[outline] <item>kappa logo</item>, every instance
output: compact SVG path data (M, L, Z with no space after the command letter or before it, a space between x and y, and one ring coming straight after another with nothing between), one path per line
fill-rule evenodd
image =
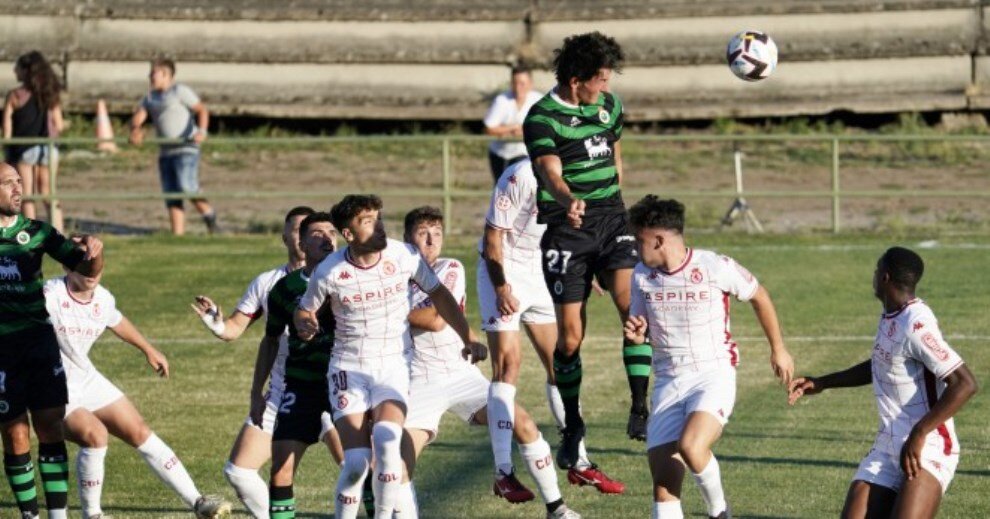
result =
M613 152L609 147L606 139L600 135L596 135L584 140L584 145L588 153L589 159L612 156Z
M690 279L693 283L698 284L703 281L703 275L699 268L695 267L690 274Z
M343 271L339 274L338 279L342 280L346 280L351 278L352 277L350 273L347 270Z
M17 263L10 259L5 257L0 257L0 280L12 281L14 280L21 281L22 277Z
M515 184L517 183L517 179L515 175L511 175L508 179L508 182L511 184Z
M924 327L924 323L923 323L919 321L919 322L914 323L913 327L913 331L915 331L916 332Z

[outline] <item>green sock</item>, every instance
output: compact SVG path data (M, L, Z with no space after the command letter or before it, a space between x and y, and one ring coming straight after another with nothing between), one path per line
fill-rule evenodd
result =
M5 472L20 511L38 515L39 511L37 499L37 490L35 484L35 472L30 453L16 455L4 453L4 464Z
M64 442L39 444L39 465L45 494L46 506L49 511L56 510L65 510L67 506L68 484L68 466L66 446Z
M632 410L635 412L646 413L646 395L648 390L652 359L652 348L648 343L640 344L634 344L624 343L623 350L623 360L631 394Z
M565 411L565 425L567 429L574 430L581 429L584 425L580 412L580 390L582 379L582 366L579 352L569 357L556 350L554 356L554 369L556 382Z
M295 501L292 485L286 486L273 486L270 487L270 504L269 506L271 519L291 519L295 518Z

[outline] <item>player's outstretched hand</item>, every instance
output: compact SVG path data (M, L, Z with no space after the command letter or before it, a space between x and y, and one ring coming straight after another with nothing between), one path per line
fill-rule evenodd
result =
M192 308L201 319L204 324L212 333L218 337L222 336L225 330L225 326L221 309L208 297L204 295L195 296L195 301L191 306Z
M799 378L792 380L789 385L788 402L792 406L802 395L814 395L820 393L824 390L816 378L810 377L799 377Z
M771 354L770 360L771 366L775 376L783 383L785 387L789 387L794 373L794 364L793 359L787 350L782 347L774 350Z
M576 229L580 228L582 224L586 205L585 201L580 199L575 199L571 201L567 214L567 220L572 227Z
M310 312L301 313L297 311L294 318L298 338L304 341L310 341L319 331L319 323L314 313Z
M519 305L519 301L512 293L512 288L510 284L506 283L505 285L496 289L496 298L497 308L501 315L506 316L512 315L518 312Z
M148 363L160 377L168 378L170 372L168 362L165 356L157 350L152 349L146 352L146 357Z
M623 330L625 338L635 344L640 344L645 343L648 324L646 318L642 316L638 316L630 315L625 322Z
M486 360L488 355L488 349L485 344L475 341L471 341L465 345L465 346L462 350L462 357L472 363L477 363Z
M916 477L921 470L921 457L925 442L925 435L919 433L916 428L912 430L902 447L900 455L900 461L901 467L907 479L912 480Z

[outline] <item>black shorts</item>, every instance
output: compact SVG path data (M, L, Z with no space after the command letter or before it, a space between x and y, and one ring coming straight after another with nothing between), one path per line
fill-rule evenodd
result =
M21 416L27 410L41 410L65 406L68 402L66 377L56 336L53 328L49 325L29 329L3 337L0 347L0 424Z
M328 396L328 389L326 384L309 384L301 383L295 384L290 379L286 385L274 426L273 441L286 440L298 441L310 445L319 442L322 429L322 413L330 411Z
M573 303L586 300L590 293L593 276L609 271L633 268L638 261L635 239L628 227L628 215L623 212L585 218L581 229L575 229L566 223L548 225L541 241L543 272L546 283L555 304Z

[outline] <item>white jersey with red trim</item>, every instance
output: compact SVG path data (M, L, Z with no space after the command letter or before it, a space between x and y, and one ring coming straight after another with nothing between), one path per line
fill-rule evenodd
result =
M929 410L940 397L946 386L944 379L964 362L959 355L945 342L933 312L921 299L914 299L899 311L881 316L871 358L872 380L880 418L879 428L875 445L892 455L898 455L912 428ZM959 445L951 417L927 436L926 445L946 455L959 454Z
M386 248L381 251L377 263L367 267L357 266L350 259L348 246L324 259L311 276L307 290L300 302L299 308L313 312L318 310L328 301L336 321L335 340L330 364L338 369L349 370L374 369L395 362L405 362L403 352L412 346L408 318L410 303L408 295L410 281L415 282L423 291L432 292L441 282L415 249L404 243L389 239Z
M413 343L411 354L411 376L414 380L419 377L426 378L451 375L473 366L460 355L465 345L457 332L448 324L443 329L437 332L411 327ZM466 305L466 273L462 264L457 260L448 258L438 258L432 269L436 275L452 294L463 312ZM428 294L414 284L410 284L410 293L412 309L432 307L433 303Z
M124 317L116 307L114 295L101 286L97 286L91 300L86 302L77 300L69 293L65 277L59 277L46 281L43 288L46 300L46 307L56 333L68 379L81 379L97 371L88 356L93 345L107 327L118 326Z
M267 319L268 311L268 296L275 284L291 272L287 263L264 272L255 277L248 286L234 310L249 316L252 322L259 319ZM279 345L275 360L271 369L269 377L269 388L280 392L284 384L284 371L285 362L288 356L288 332L284 332L279 339Z
M750 272L730 258L707 250L688 249L686 258L681 266L670 272L647 267L641 262L634 267L630 314L645 317L648 322L650 342L653 350L653 369L657 376L669 377L691 372L711 371L721 366L735 366L739 359L737 345L730 334L729 297L734 296L740 301L749 301L756 293L760 284Z
M540 263L541 253L540 242L547 225L537 223L537 211L536 202L537 182L530 160L523 160L509 166L500 177L492 194L485 224L494 228L504 230L503 237L503 259L521 263L533 263L536 267L536 272L542 274ZM478 245L479 252L483 251L483 236Z

